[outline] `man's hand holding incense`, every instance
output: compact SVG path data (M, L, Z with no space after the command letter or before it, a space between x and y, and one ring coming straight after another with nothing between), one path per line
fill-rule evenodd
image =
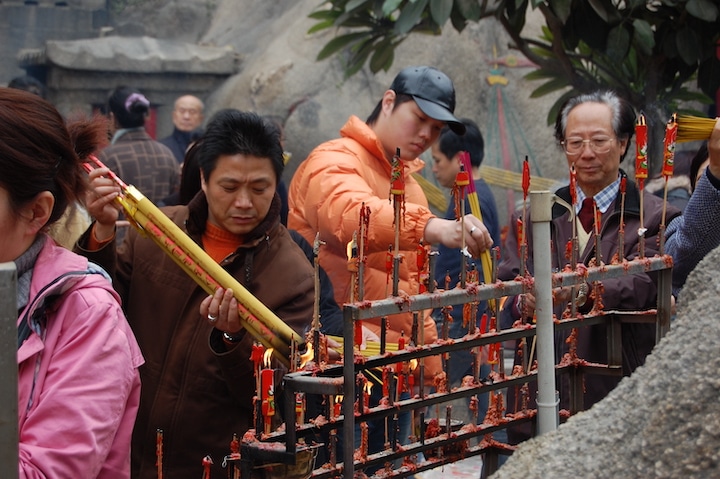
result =
M431 218L426 225L424 233L424 237L425 241L432 244L441 243L449 248L461 248L464 234L465 246L470 254L476 258L480 257L481 253L492 248L493 242L491 237L485 225L477 218L470 214L466 214L463 221L459 221L437 218Z
M226 339L238 336L243 329L238 312L238 303L231 289L225 289L219 288L214 295L210 296L203 300L200 306L200 315L207 320L210 325L219 330L225 333L224 338Z

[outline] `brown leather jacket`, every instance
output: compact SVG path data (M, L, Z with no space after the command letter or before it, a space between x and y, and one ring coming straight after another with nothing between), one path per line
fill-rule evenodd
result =
M132 478L157 478L156 455L156 430L164 430L163 461L165 475L174 479L195 478L201 473L201 461L208 453L214 460L212 476L224 477L228 471L221 468L222 458L229 453L229 445L234 432L241 436L252 426L252 399L256 388L250 356L252 339L247 333L240 344L226 352L219 333L199 316L199 304L208 295L150 240L131 230L115 254L113 243L96 252L82 251L90 259L104 266L114 278L114 286L123 298L124 309L146 360L141 370L142 394L132 445ZM222 262L223 267L261 301L299 333L311 322L314 298L312 265L279 222L280 202L277 194L269 214L237 251ZM188 206L165 207L164 212L196 242L200 245L207 218L207 200L201 191ZM85 235L79 242L80 247L87 244Z

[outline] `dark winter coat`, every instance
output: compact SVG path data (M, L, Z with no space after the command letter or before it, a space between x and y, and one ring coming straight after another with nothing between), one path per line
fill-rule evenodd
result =
M164 430L163 453L164 474L175 479L194 479L202 473L201 461L208 453L214 461L212 477L225 477L228 471L220 467L223 456L229 453L229 445L235 432L241 437L252 425L255 382L250 358L252 337L246 333L238 346L226 352L219 331L211 327L199 313L200 302L208 295L151 240L143 237L132 229L115 255L113 243L96 252L84 254L106 267L114 279L114 286L122 296L125 312L147 361L141 370L142 394L132 447L132 478L156 479L156 430ZM234 253L221 262L222 266L274 313L301 334L311 322L314 300L313 267L279 221L280 202L277 194L267 217L246 239L245 243ZM163 211L197 243L202 244L201 238L206 226L208 206L204 193L200 192L187 206L167 207ZM88 238L82 237L79 246L86 244Z

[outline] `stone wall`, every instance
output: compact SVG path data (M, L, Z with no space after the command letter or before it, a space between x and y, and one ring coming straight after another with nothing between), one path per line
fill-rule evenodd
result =
M99 29L107 20L106 12L96 4L106 2L63 2L37 1L37 5L19 1L2 1L0 5L0 66L0 84L6 84L15 77L26 73L18 64L17 57L19 52L24 49L42 48L47 40L60 39L68 40L98 36Z

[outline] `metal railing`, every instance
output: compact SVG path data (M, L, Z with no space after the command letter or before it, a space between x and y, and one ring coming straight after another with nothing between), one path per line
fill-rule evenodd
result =
M402 465L379 470L379 476L399 478L475 455L485 454L485 473L492 473L497 467L499 454L512 454L513 447L488 440L493 432L533 420L539 434L555 429L559 421L556 382L557 374L568 374L570 382L570 413L582 410L583 374L601 374L622 375L621 324L628 322L656 323L658 340L670 329L671 259L666 255L586 268L580 271L552 273L549 264L549 210L552 205L553 194L541 192L532 198L535 269L536 325L493 332L469 334L463 338L412 347L324 368L287 374L283 382L285 430L267 435L258 434L256 441L243 442L241 449L242 477L249 477L254 466L268 462L295 464L299 455L314 447L306 438L322 435L327 438L330 460L304 476L319 479L334 477L352 477L345 465L351 463L353 471L403 460ZM411 398L369 408L363 408L363 392L357 389L358 374L375 369L465 349L469 350L496 343L536 336L538 368L505 376L502 366L498 375L490 381L475 377L473 385L440 392L428 392L420 379L417 393ZM561 319L553 318L552 289L657 271L658 279L657 310L636 312L601 311L593 315L577 315ZM485 285L469 284L462 288L344 305L344 358L357 358L353 341L355 321L384 317L399 313L412 313L524 293L527 286L521 281L508 281ZM500 420L467 425L456 431L452 430L451 407L447 408L444 428L434 437L426 436L424 412L432 405L439 411L439 405L453 400L520 386L530 382L538 382L537 409L504 416ZM584 327L605 323L608 331L608 361L607 365L583 363L555 364L554 331ZM400 445L395 438L379 453L359 452L355 441L356 425L375 420L397 421L397 414L413 410L420 419L420 431L412 443ZM324 420L296 424L295 393L315 394L327 396L343 395L342 414L335 414L325 403ZM476 445L470 446L470 439L483 439ZM425 455L423 460L416 459L421 452Z

